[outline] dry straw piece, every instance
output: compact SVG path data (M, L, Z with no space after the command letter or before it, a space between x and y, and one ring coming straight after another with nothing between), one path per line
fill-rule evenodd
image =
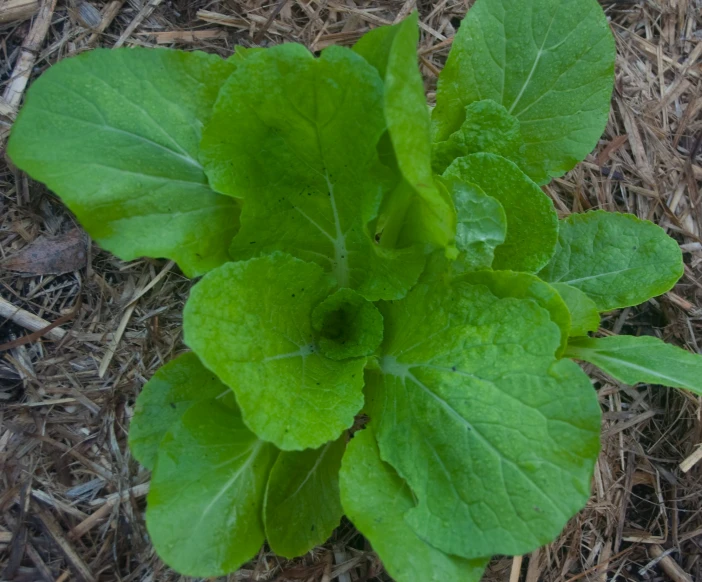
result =
M74 272L31 276L0 270L0 344L10 343L69 315L69 319L40 338L0 352L0 580L182 580L158 562L143 528L144 499L150 478L131 457L125 441L136 394L157 368L182 350L181 312L191 284L169 263L144 260L124 263L93 246L87 267ZM602 332L653 333L698 352L702 349L702 62L702 7L697 0L602 1L618 44L616 84L609 124L596 151L573 171L545 187L561 216L594 208L630 212L658 223L680 242L686 253L686 273L673 292L639 307L610 313L603 319ZM702 580L702 414L700 398L660 387L618 385L593 370L604 415L602 450L595 472L591 500L554 543L525 557L494 559L484 577L487 582L559 582L623 580ZM350 45L371 27L394 22L417 6L423 22L419 56L430 100L459 21L471 3L463 0L207 0L163 2L156 0L93 2L90 17L76 17L69 2L0 0L0 85L0 134L8 130L29 82L57 61L96 46L166 45L230 55L235 45L266 46L295 40L317 51L331 44ZM386 580L370 547L344 522L330 542L301 559L289 562L265 551L229 580ZM16 254L42 236L69 231L73 221L52 194L3 163L0 167L0 261Z

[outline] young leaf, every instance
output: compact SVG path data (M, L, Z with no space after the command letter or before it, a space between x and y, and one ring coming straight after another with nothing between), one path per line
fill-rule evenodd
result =
M460 254L454 264L454 268L457 272L470 271L491 267L494 257L495 248L504 243L507 231L507 220L505 212L501 204L494 198L488 195L480 188L474 184L453 179L448 179L444 181L451 194L456 212L457 221L455 245Z
M265 538L261 516L266 482L277 453L272 445L260 440L246 428L238 412L213 401L196 402L169 430L162 440L148 498L146 521L151 539L158 554L169 566L186 575L198 577L214 577L230 574L255 555Z
M369 356L377 349L382 341L383 333L383 321L382 316L376 307L351 289L341 289L326 299L315 308L312 313L312 328L319 333L318 345L320 352L330 359L341 360L357 357Z
M435 126L434 141L444 141L463 124L466 104L490 98L503 105L520 123L525 146L526 173L537 182L543 184L569 170L591 152L607 123L614 76L615 45L605 15L596 0L533 0L527 3L520 0L478 0L470 10L456 35L448 61L440 76L433 119Z
M270 474L266 492L264 511L265 528L268 542L274 552L287 558L291 558L303 555L328 539L339 524L343 513L339 496L339 471L346 444L346 436L331 442L318 449L308 449L303 451L281 452Z
M340 477L342 503L346 514L363 535L367 537L382 560L387 572L398 582L445 582L449 581L480 582L488 558L470 560L448 555L422 540L405 521L404 515L416 505L410 489L390 466L382 461L371 427L362 431L356 432L348 447L343 459Z
M459 129L455 132L445 141L434 144L432 166L435 173L442 174L456 158L480 152L492 153L505 157L519 166L523 166L523 157L524 143L521 135L519 121L508 113L503 106L491 100L484 100L471 103L466 108L465 120Z
M314 342L315 334L311 326L311 311L334 290L334 280L318 266L281 253L275 253L243 262L228 263L207 274L193 289L184 311L185 342L194 350L204 364L235 392L245 422L260 438L270 441L283 450L298 450L318 447L336 438L353 424L354 416L363 405L363 374L366 358L335 361L320 355Z
M639 304L671 289L683 273L682 253L677 243L655 224L637 218L632 215L595 211L582 214L573 214L560 223L558 247L555 254L548 265L539 273L540 277L549 282L560 282L576 287L592 298L601 312Z
M472 273L467 273L460 279L475 285L485 285L495 297L504 298L532 299L541 307L549 312L551 320L559 327L561 335L560 346L556 353L560 356L566 346L571 325L571 317L568 307L560 295L554 288L540 280L537 276L521 272L484 270Z
M399 169L403 177L418 196L407 201L412 203L398 213L396 208L390 220L402 221L406 212L415 214L420 226L422 235L414 233L419 238L424 237L440 246L446 246L454 240L455 223L450 201L443 197L435 185L431 165L430 115L427 105L423 80L418 67L417 46L419 38L418 15L416 11L397 25L377 28L364 35L352 49L378 70L385 84L384 109L390 137Z
M368 223L375 217L384 194L389 188L375 147L386 126L383 113L383 86L376 70L351 50L331 46L317 60L301 45L286 44L247 56L223 86L202 143L204 165L214 188L223 193L245 198L240 231L229 250L236 259L246 259L279 250L318 264L334 274L340 288L351 287L369 300L400 298L416 281L425 262L420 248L394 250L377 246L368 230Z
M657 338L649 336L613 336L602 338L593 338L587 337L575 338L570 341L566 352L566 356L592 363L616 379L627 384L648 383L686 389L702 395L702 356L665 343Z
M194 402L215 399L231 391L211 371L207 370L193 353L188 353L178 357L159 369L151 379L143 388L137 399L134 413L129 430L129 445L134 457L146 468L153 470L161 440L168 430L185 412Z
M367 371L367 404L382 456L405 479L417 498L418 506L407 513L406 519L421 538L447 553L471 559L496 554L524 554L552 540L589 498L591 476L599 447L600 411L596 395L585 373L568 360L555 361L561 335L548 312L531 299L498 298L483 285L472 285L459 278L446 287L417 285L404 300L384 305L385 335L378 371Z
M98 49L62 61L47 71L29 89L27 100L14 125L8 151L15 164L58 194L90 234L105 248L126 261L141 256L174 258L186 275L198 276L228 260L227 248L238 227L239 203L215 193L209 187L198 157L201 127L208 119L219 88L235 67L216 56L192 51L125 49L112 50Z
M558 219L550 199L512 162L500 156L487 153L478 153L454 160L443 176L476 184L487 194L497 199L503 207L507 218L507 235L504 243L496 248L493 269L536 272L547 264L553 253L558 235Z
M569 334L570 337L585 336L590 332L594 332L598 330L600 323L600 316L595 303L589 296L577 288L563 283L552 283L551 285L560 295L568 307L571 318L571 322Z

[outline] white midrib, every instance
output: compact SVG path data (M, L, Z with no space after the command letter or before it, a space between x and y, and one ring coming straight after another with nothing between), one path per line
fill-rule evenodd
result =
M349 287L350 282L348 258L348 254L345 236L341 228L340 219L335 199L334 186L329 179L329 175L325 175L328 188L330 201L333 214L335 231L335 237L332 241L334 246L335 260L334 273L336 277L339 288L344 288Z
M198 522L194 529L196 529L200 526L217 503L236 482L244 471L246 471L256 458L260 450L265 443L261 440L257 440L256 444L251 448L249 456L245 463L232 475L219 491L217 494L204 509Z
M585 348L578 350L580 357L577 352L572 355L579 359L588 353L595 355L586 360L596 365L596 360L602 360L610 363L655 377L665 381L684 385L688 383L678 378L666 375L652 369L610 356L608 356L598 351Z
M537 67L544 52L544 48L550 32L553 23L557 14L557 10L553 16L546 32L541 46L538 50L537 54L532 67L519 93L509 109L507 113L512 114L523 95L529 85Z

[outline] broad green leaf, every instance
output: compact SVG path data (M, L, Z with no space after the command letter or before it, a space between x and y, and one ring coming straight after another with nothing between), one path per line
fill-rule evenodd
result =
M578 288L562 283L552 283L551 285L560 295L568 307L571 318L571 322L569 336L574 337L581 336L585 336L590 332L594 332L598 330L600 323L600 316L596 305L592 299Z
M521 0L477 0L462 23L456 36L447 63L440 76L434 113L434 141L444 141L463 124L466 104L490 98L504 106L510 114L519 120L525 145L526 173L538 183L545 183L569 170L592 151L607 123L614 77L615 45L606 18L597 0L534 0L525 3Z
M566 356L592 363L616 379L627 384L648 383L686 389L702 395L702 356L666 343L657 338L649 336L612 336L603 338L576 337L570 341L566 352Z
M326 299L315 308L312 313L312 328L319 333L318 346L321 353L334 360L342 360L355 357L369 356L378 348L382 341L383 333L383 320L382 316L376 307L351 289L341 289Z
M76 215L84 227L102 246L126 261L142 256L172 258L188 276L198 276L228 260L227 248L238 227L239 205L235 200L215 194L209 187L198 156L202 125L208 120L220 87L235 67L218 57L201 52L137 49L95 50L62 61L47 71L30 88L26 102L14 126L7 151L16 165L53 190Z
M418 286L403 300L384 305L385 336L378 370L366 372L368 410L383 459L390 463L407 482L417 498L417 507L407 512L406 519L420 537L445 552L471 559L496 554L524 554L552 540L588 499L593 468L599 449L600 412L596 395L585 373L567 359L556 362L554 355L560 344L560 331L548 312L531 299L499 298L483 285L473 285L459 278L448 285Z
M507 229L507 220L501 204L474 184L453 179L445 180L445 184L451 194L456 213L457 220L455 245L459 253L453 265L453 271L459 272L490 268L493 262L495 248L504 243Z
M505 157L519 166L523 166L523 155L524 143L521 135L519 121L508 113L503 106L491 100L484 100L471 103L466 108L465 120L459 129L455 132L445 141L434 144L432 166L435 173L442 174L456 158L480 152L492 153Z
M228 263L207 274L193 289L184 311L184 339L206 366L234 391L245 422L260 438L270 441L283 450L296 450L318 447L336 438L353 424L354 416L363 405L363 370L367 359L361 358L339 361L330 360L319 353L311 323L311 311L334 290L334 280L317 265L279 253L244 261Z
M240 231L229 250L236 260L282 251L318 264L335 275L339 288L351 287L369 300L400 298L416 282L425 261L420 248L397 250L377 246L367 224L376 217L382 198L392 188L388 170L379 163L376 145L385 128L383 109L383 86L376 70L351 50L331 46L317 60L302 45L285 44L246 56L224 85L203 138L202 156L209 179L217 191L245 199Z
M558 235L558 220L552 203L536 184L532 181L512 162L500 156L487 153L478 153L454 160L444 174L445 178L454 178L477 185L487 194L498 200L504 209L507 220L507 235L504 243L496 248L493 269L536 272L546 265L553 254Z
M340 477L342 501L345 513L363 535L367 537L382 560L387 572L398 582L480 582L488 558L470 560L448 555L422 540L405 521L404 515L416 505L411 491L389 464L382 462L371 427L356 433L348 446L343 459Z
M402 222L407 212L414 214L419 228L412 233L416 239L426 239L440 246L446 246L453 242L455 227L455 219L449 200L444 197L435 185L431 165L430 115L427 105L423 80L418 66L417 45L419 40L418 15L415 11L401 23L372 30L359 40L352 49L377 69L385 84L384 109L389 134L399 169L404 179L418 196L404 201L405 207L399 210L393 206L388 220ZM389 244L394 244L392 227L383 229L383 236Z
M256 555L265 538L261 515L267 478L277 454L275 447L257 438L244 424L238 412L215 401L195 402L171 428L162 439L147 501L146 523L151 540L159 556L170 566L182 574L198 577L213 577L229 574Z
M477 285L485 285L495 297L504 298L530 299L549 312L551 320L559 327L561 335L560 345L557 351L557 355L561 355L566 346L571 326L571 317L568 307L556 289L545 283L535 275L520 272L484 270L472 273L466 273L461 280Z
M269 545L274 552L288 558L300 556L327 541L340 522L343 515L339 494L339 472L345 448L346 436L316 449L308 449L303 451L281 452L270 474L266 492L264 512L265 529Z
M559 238L556 252L550 262L538 275L546 281L564 283L579 289L593 299L600 311L637 305L652 297L662 294L671 289L683 273L682 253L677 243L655 224L637 218L633 215L596 211L582 214L574 214L560 222Z
M159 369L151 379L143 388L137 399L129 430L129 445L133 455L146 468L153 470L161 440L170 427L177 421L194 402L213 399L231 392L211 371L207 370L193 353L188 353L178 357Z

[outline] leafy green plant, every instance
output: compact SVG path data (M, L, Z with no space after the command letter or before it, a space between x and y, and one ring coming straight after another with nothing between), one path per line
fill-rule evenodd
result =
M479 580L490 555L527 553L552 540L589 497L591 473L599 450L600 408L590 379L573 360L588 361L624 383L650 382L702 392L702 358L652 337L595 337L603 311L635 305L669 290L684 272L680 248L660 227L632 216L596 211L560 219L539 185L566 172L592 150L606 125L613 82L614 42L597 0L477 0L456 35L430 114L417 61L417 14L397 25L372 30L351 49L331 47L316 57L295 43L264 49L240 49L228 60L201 53L143 49L97 50L58 63L33 84L12 133L8 151L17 165L58 194L100 244L123 259L145 256L173 258L187 275L199 278L184 309L184 340L192 350L167 364L147 383L137 402L129 439L134 457L153 471L146 520L155 548L168 565L188 575L214 576L232 572L252 557L265 540L283 557L299 556L329 538L344 513L367 536L396 580Z

